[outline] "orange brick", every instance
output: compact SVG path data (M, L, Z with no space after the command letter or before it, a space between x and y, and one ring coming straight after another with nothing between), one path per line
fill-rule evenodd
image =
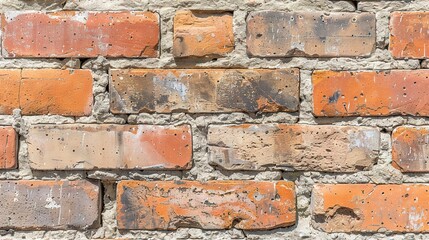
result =
M114 57L157 57L160 36L158 14L149 12L83 12L66 11L53 13L31 12L8 12L3 15L3 56L8 57L95 57L99 56Z
M176 111L195 113L224 112L276 112L280 111L293 112L298 111L299 99L299 69L293 69L170 69L127 69L125 70L111 70L110 88L111 112L116 113L128 113L151 112L170 113Z
M53 170L82 169L86 170L101 169L187 169L191 168L192 152L192 143L191 130L188 125L176 126L126 125L91 125L73 124L71 125L42 125L32 126L29 131L28 146L30 165L31 169L46 170Z
M178 11L174 19L174 34L173 55L176 57L193 57L216 56L223 56L233 51L234 47L233 20L232 13L228 12L198 11Z
M22 72L22 77L20 93L20 104L23 114L27 115L56 114L68 116L82 116L91 114L92 104L93 100L92 87L93 82L90 70L70 70L48 69L40 69L34 70L24 69Z
M338 72L330 71L315 71L312 78L313 84L313 111L315 116L378 116L401 115L429 116L429 100L428 96L429 92L429 70L394 70L377 72L373 71L359 72L354 72L342 71Z
M196 227L204 229L228 229L233 227L248 230L261 230L289 226L294 224L296 220L295 194L293 182L280 181L274 182L236 181L210 181L205 183L193 181L178 181L174 182L158 181L149 182L141 181L120 181L117 188L117 220L119 229L173 230L182 227Z
M403 172L429 172L429 127L422 127L402 126L395 129L392 134L392 162L393 166L399 169Z
M375 50L375 15L371 13L337 13L331 12L327 15L322 12L304 12L300 13L273 11L260 11L250 13L247 19L247 51L249 55L261 57L282 57L299 56L322 57L355 56L368 56Z
M413 184L391 185L357 184L320 184L314 186L311 205L313 217L313 226L327 232L376 232L381 231L404 232L429 232L429 209L428 205L429 197L429 185Z
M0 169L9 169L16 168L17 164L17 135L15 131L12 127L0 127Z
M100 204L100 187L98 183L93 183L84 180L70 181L53 181L31 180L20 180L16 181L0 181L0 196L1 200L0 209L1 214L0 221L0 229L35 230L60 229L65 230L95 228L99 227L100 223L99 217L101 209Z
M380 134L377 129L367 127L292 125L279 124L245 124L228 126L210 125L208 132L208 141L210 157L210 164L218 166L228 170L259 170L288 168L293 170L338 172L354 172L370 169L377 159L380 147Z
M429 45L427 51L426 46L429 39L429 12L393 12L390 17L390 41L389 48L394 58L400 59L407 58L428 58L429 50Z
M19 93L21 73L21 69L0 69L0 84L1 88L0 101L0 114L12 114L13 109L19 108Z

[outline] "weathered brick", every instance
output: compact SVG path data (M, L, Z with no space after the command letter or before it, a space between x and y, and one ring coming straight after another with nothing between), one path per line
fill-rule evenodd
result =
M0 169L9 169L16 168L17 162L17 135L15 131L12 127L0 127Z
M380 146L380 133L374 128L364 127L296 125L274 124L263 124L257 125L245 124L243 125L210 125L208 133L208 140L210 156L210 164L219 166L229 170L239 169L250 170L259 170L283 168L297 170L340 172L353 172L370 169L377 159Z
M48 69L24 69L22 71L20 93L20 105L23 114L28 115L53 114L58 114L68 116L82 116L91 114L93 98L92 89L93 82L90 70L70 70Z
M417 184L385 185L363 184L334 184L320 185L314 187L312 194L312 201L311 206L313 217L313 226L327 232L376 232L381 231L404 232L429 232L429 208L427 204L429 200L429 185Z
M174 19L174 36L173 53L174 57L194 57L217 56L223 56L233 51L234 47L233 20L232 12L196 11L188 11L178 11Z
M95 57L100 55L110 57L158 57L158 43L160 38L158 14L148 12L84 12L64 11L54 13L32 12L6 12L3 17L3 56L8 57Z
M390 71L383 71L377 72L373 71L357 72L339 71L341 72L327 71L315 71L313 74L313 93L314 115L319 116L375 116L404 115L429 116L429 98L427 97L429 92L429 70L394 70Z
M19 108L19 93L21 73L21 69L0 69L0 84L1 88L0 99L0 114L12 114L13 109Z
M428 58L429 51L426 50L426 45L429 39L429 12L393 12L390 17L390 41L389 48L394 58L400 59L407 58Z
M322 57L355 56L367 56L371 54L375 48L375 15L370 13L332 13L327 14L320 12L308 12L296 13L273 11L261 11L250 13L247 19L247 51L251 56L266 57L280 57L299 56Z
M0 206L1 217L0 218L0 229L36 230L55 229L62 229L66 230L75 229L83 229L99 227L100 201L100 185L83 180L71 181L52 181L30 180L20 180L18 181L0 181L0 197L2 200Z
M429 127L427 126L416 127L408 126L402 126L395 129L392 134L392 165L404 172L429 172L429 162L428 164L429 156Z
M45 170L90 169L187 169L191 167L192 153L192 142L191 131L189 125L175 126L133 125L92 125L73 124L69 125L42 125L32 126L29 131L28 146L30 165L31 169Z
M239 181L211 181L207 182L183 181L170 182L160 181L151 182L137 181L120 181L117 188L117 213L118 229L125 229L172 230L182 227L196 227L204 229L228 229L234 227L239 229L256 230L270 229L294 225L296 218L294 183L285 181L271 182Z
M274 112L281 111L292 112L298 110L299 100L299 69L276 69L272 70L266 69L251 70L231 69L177 69L173 70L161 69L128 69L126 70L111 70L110 88L111 109L112 113L128 113L151 112L169 113L176 111L182 111L194 113L215 112L234 112L238 111L247 112Z

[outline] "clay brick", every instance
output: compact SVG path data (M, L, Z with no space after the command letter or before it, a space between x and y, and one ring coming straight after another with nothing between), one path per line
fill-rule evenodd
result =
M0 84L1 88L0 101L0 114L12 114L13 109L19 108L19 93L21 73L21 69L0 69Z
M326 232L376 232L381 231L404 232L429 232L429 208L427 203L429 200L429 185L417 184L385 185L363 184L317 184L313 189L311 206L313 217L313 226Z
M25 69L22 72L22 76L20 92L20 105L22 110L22 114L29 115L54 114L69 116L82 116L91 114L93 98L92 89L93 82L90 70L70 70L48 69L39 69L35 70Z
M193 113L226 112L276 112L280 111L293 112L298 110L299 100L299 69L277 69L271 70L265 69L251 70L229 69L177 69L173 70L161 69L128 69L126 70L111 70L110 88L111 109L112 113L128 113L151 112L170 113L176 111L181 111Z
M429 38L429 12L393 12L390 17L390 41L389 48L394 58L398 59L409 58L413 58L420 59L429 57L429 51L426 50L426 45Z
M178 11L174 19L174 36L173 53L174 57L193 57L216 56L224 56L228 53L233 51L234 47L233 20L232 12L196 11Z
M357 56L369 56L375 48L375 15L370 13L332 13L327 14L320 12L310 12L296 13L273 11L260 11L250 13L247 19L247 51L249 55L261 57L282 57L299 56L322 57Z
M0 169L11 169L16 168L17 164L17 135L15 131L12 127L0 127Z
M3 17L3 56L8 57L95 57L99 56L114 57L158 57L158 43L160 38L158 14L148 12L84 12L64 11L52 13L32 12L6 12Z
M52 181L30 180L20 180L18 181L0 181L0 199L2 199L0 206L1 217L0 218L0 229L34 230L61 229L65 230L95 228L99 227L100 201L100 185L83 180L71 181Z
M40 170L65 170L70 169L75 170L82 169L86 170L101 169L187 169L191 168L192 150L192 142L191 131L189 125L175 126L135 125L92 125L73 124L69 125L42 125L32 126L29 131L28 142L30 168Z
M354 172L370 169L377 159L380 146L380 133L375 128L363 127L335 126L288 125L282 124L262 124L258 125L245 124L241 125L210 125L208 133L208 141L210 157L210 164L230 170L254 170L281 169L336 172Z
M185 181L168 182L162 181L149 182L139 181L120 181L117 188L117 220L119 229L173 230L182 227L195 227L205 229L226 229L233 228L249 230L264 230L293 225L296 220L296 216L294 184L286 181L270 182L240 181L211 181L207 182Z
M314 109L313 111L315 116L378 116L401 115L429 116L429 100L428 96L429 92L429 70L394 70L377 72L373 71L361 72L353 72L343 71L339 72L329 71L315 71L313 74L313 99Z
M395 129L392 134L392 165L397 168L404 172L429 172L429 165L428 161L429 157L429 127L427 126L418 127L406 126L402 126Z

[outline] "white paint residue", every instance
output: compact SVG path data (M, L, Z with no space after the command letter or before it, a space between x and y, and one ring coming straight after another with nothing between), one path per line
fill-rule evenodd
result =
M410 226L412 230L418 230L422 228L423 226L422 218L424 217L424 211L417 212L416 208L415 207L411 207L410 212L409 210L408 216L409 228Z
M187 97L188 89L186 85L181 81L182 75L177 78L174 74L170 73L162 80L155 76L152 81L153 81L155 86L159 84L165 86L168 90L172 90L173 91L179 95L182 101L186 101Z
M56 209L61 207L60 205L56 203L52 197L52 188L51 188L47 198L46 197L46 202L47 202L44 207L48 209Z
M14 197L13 201L16 202L18 202L19 192L20 191L15 191Z
M88 19L88 12L79 12L75 14L71 19L74 21L76 21L86 24Z

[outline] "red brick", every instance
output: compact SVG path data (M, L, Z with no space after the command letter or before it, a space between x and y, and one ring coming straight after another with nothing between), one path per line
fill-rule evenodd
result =
M407 58L428 58L429 50L426 50L426 45L429 39L429 12L393 12L390 17L390 41L389 48L394 58L400 59Z
M3 17L3 57L94 57L98 56L115 57L157 57L160 36L158 15L150 12L84 12L65 11L53 13L33 12L7 12Z
M297 13L273 11L261 11L250 13L247 19L247 51L249 55L261 57L282 57L299 56L322 57L357 56L368 56L375 50L375 15L370 13L336 13L332 12L328 14L321 12L307 12Z
M65 230L95 228L99 227L100 203L100 185L83 180L71 181L53 181L31 180L19 180L17 181L0 181L0 197L2 200L0 206L1 217L0 218L0 229L35 230L60 229Z
M373 71L355 72L342 71L338 72L330 71L317 71L313 73L313 93L314 115L319 116L378 116L401 115L429 116L429 100L428 96L429 92L429 70L393 70L391 71L383 71L377 72Z
M191 168L192 152L192 143L191 130L188 125L176 126L132 125L109 125L105 124L93 125L71 124L73 125L42 125L32 126L29 131L28 146L30 165L31 169L44 170L53 170L82 169L86 170L101 169L187 169Z
M173 55L176 57L194 57L217 56L224 56L228 53L234 50L233 17L231 12L196 11L188 11L178 11L174 19L174 34Z
M195 113L226 112L276 112L280 111L293 112L298 111L299 99L299 69L253 69L249 70L235 69L175 69L171 70L163 69L128 69L126 70L111 70L110 88L111 112L116 113L128 113L151 112L170 113L176 111Z
M208 133L208 141L210 157L210 164L230 170L255 170L278 169L284 168L293 170L339 172L354 172L370 169L377 159L380 147L380 134L378 129L367 127L329 126L294 125L276 124L262 124L256 125L245 124L241 125L210 125Z
M21 69L0 69L0 84L1 88L0 101L0 114L4 115L5 114L12 114L13 109L19 108L19 93L21 73Z
M11 169L16 168L17 164L17 135L15 131L12 127L0 127L0 169Z
M404 126L395 128L392 134L392 165L404 172L429 172L429 165L428 161L429 157L429 145L429 127L425 126L421 127Z
M312 201L311 205L313 217L313 226L327 232L377 232L381 231L404 232L429 232L429 208L428 204L429 198L429 185L413 184L391 185L357 184L329 184L323 185L319 184L314 187L312 195Z
M173 230L182 227L195 227L205 229L228 229L233 227L248 230L263 230L293 225L296 220L295 194L293 182L280 181L274 182L234 181L210 181L205 183L193 181L178 181L174 182L158 181L151 182L137 181L120 181L117 188L117 220L119 229Z

